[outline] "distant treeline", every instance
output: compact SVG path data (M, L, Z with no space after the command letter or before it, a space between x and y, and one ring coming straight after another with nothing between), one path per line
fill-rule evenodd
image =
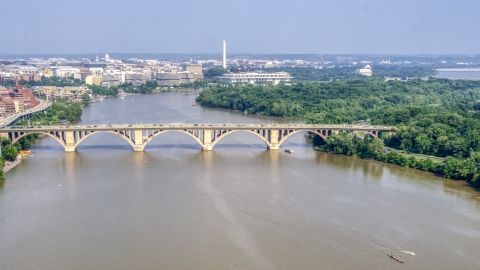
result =
M30 88L33 86L55 86L59 87L74 86L80 86L84 85L85 81L83 80L78 79L74 79L67 77L48 77L42 76L40 81L33 81L19 80L19 85L21 85L25 87L26 88ZM15 80L4 80L1 84L2 86L9 87L14 87L15 85Z
M342 80L356 78L368 78L355 72L360 66L352 67L345 67L347 66L339 67L337 66L332 68L327 68L317 69L312 67L282 68L273 68L263 69L263 71L270 72L278 72L283 71L289 73L294 78L294 82L324 81L337 80ZM386 77L392 77L405 79L408 78L416 78L429 77L438 73L431 67L409 67L399 66L377 65L373 67L372 77L384 79Z

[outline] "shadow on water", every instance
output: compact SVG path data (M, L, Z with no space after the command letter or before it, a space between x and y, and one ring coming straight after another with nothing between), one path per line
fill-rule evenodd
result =
M213 149L231 148L249 148L262 149L266 149L266 144L243 144L245 143L237 144L222 144L218 143L220 144L215 145Z
M77 147L77 151L83 150L96 149L110 149L115 150L113 149L120 150L124 150L133 151L132 147L129 145L82 145L84 146L79 146Z
M375 180L379 180L382 178L384 170L384 164L377 161L360 159L360 158L338 154L327 153L321 152L317 152L316 162L330 166L342 169L346 171L362 171L364 177L370 177Z
M56 146L38 145L30 145L26 147L26 149L31 150L49 150L63 152L65 151L63 147L61 146Z
M193 149L198 150L203 148L198 144L185 144L181 143L183 144L164 144L148 145L144 148L145 150L148 149L176 149L174 148L181 149Z

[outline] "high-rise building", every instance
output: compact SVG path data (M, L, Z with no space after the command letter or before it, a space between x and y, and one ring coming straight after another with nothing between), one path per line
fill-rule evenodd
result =
M227 67L226 56L226 43L224 39L223 44L223 54L222 63L222 67L225 68Z

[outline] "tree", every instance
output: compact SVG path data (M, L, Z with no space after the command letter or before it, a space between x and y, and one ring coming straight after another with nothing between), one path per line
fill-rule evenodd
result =
M89 105L89 104L91 100L89 94L85 93L82 96L82 104L85 106Z
M2 147L2 156L7 160L8 160L12 161L16 159L18 155L18 151L16 147L14 145L10 144L6 145L7 146Z
M219 66L215 66L215 67L208 69L204 74L205 78L211 78L223 75L223 74L228 73L228 70L223 68L224 67Z
M1 155L0 158L0 180L4 180L5 179L4 174L4 159Z

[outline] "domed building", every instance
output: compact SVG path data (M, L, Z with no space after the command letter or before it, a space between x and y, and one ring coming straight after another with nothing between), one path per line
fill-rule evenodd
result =
M372 69L370 65L367 65L361 68L362 69L358 69L357 68L356 73L358 73L362 75L368 76L372 76Z

